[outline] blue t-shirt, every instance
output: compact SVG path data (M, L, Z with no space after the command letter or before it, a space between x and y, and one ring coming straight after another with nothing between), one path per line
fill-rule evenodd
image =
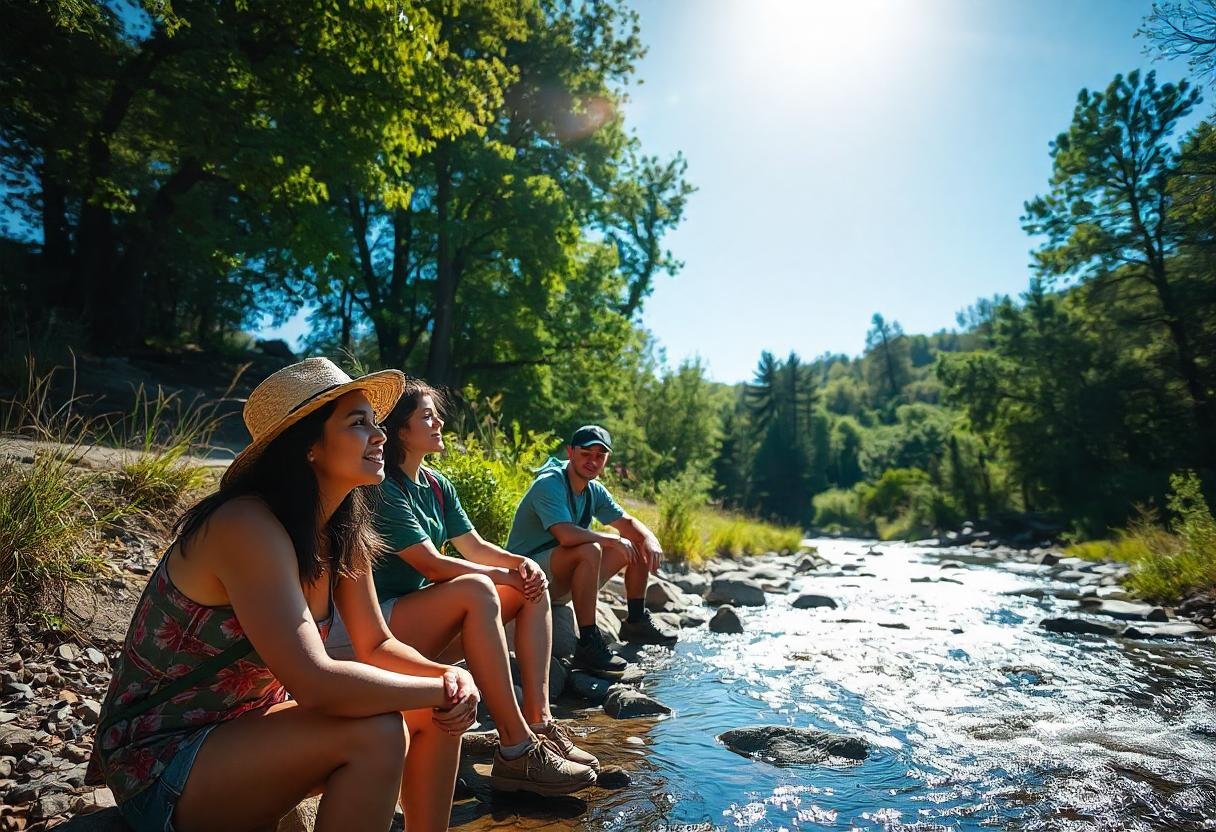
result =
M458 496L450 481L440 473L428 468L419 472L420 482L416 483L396 472L390 473L378 489L379 499L373 500L375 527L387 545L387 550L375 565L373 574L378 600L382 601L411 593L428 584L427 579L399 556L398 552L428 539L440 550L448 540L467 533L474 528L462 507ZM427 476L428 471L435 478L443 495L442 509Z
M616 502L606 487L597 480L590 481L581 495L574 494L566 474L567 463L551 458L540 470L516 510L506 548L516 554L532 556L557 545L549 530L553 525L564 523L580 525L580 521L587 513L587 505L590 500L590 515L603 524L608 525L624 516L625 512Z

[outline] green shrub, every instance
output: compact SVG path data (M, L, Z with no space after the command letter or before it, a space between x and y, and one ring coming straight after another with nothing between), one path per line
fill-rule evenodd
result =
M870 525L863 512L860 494L856 489L831 489L818 493L812 498L814 510L814 526L821 528L832 528L844 531L851 530L860 533L869 532Z
M502 546L506 543L517 505L533 480L535 471L547 458L547 448L550 442L549 435L523 434L515 441L510 441L500 433L495 433L494 443L484 443L481 438L470 436L454 444L447 452L431 460L431 464L451 480L464 508L475 528L487 540Z
M1153 512L1144 511L1124 530L1117 531L1113 539L1078 543L1066 549L1066 554L1089 559L1118 560L1131 564L1131 572L1124 584L1129 590L1144 598L1167 603L1176 602L1193 593L1216 585L1216 522L1203 496L1199 479L1192 471L1171 476L1171 493L1169 497L1170 529L1162 528Z
M1172 536L1144 523L1132 532L1144 541L1150 555L1133 563L1133 570L1126 583L1129 589L1144 597L1167 602L1179 600L1197 591L1216 585L1216 522L1203 496L1200 480L1192 471L1171 476L1171 493L1168 503L1171 518Z
M702 550L702 538L696 527L696 514L707 502L709 479L704 473L694 468L689 468L679 475L660 484L657 490L657 500L659 508L659 525L656 533L664 552L670 559L680 562L698 558Z

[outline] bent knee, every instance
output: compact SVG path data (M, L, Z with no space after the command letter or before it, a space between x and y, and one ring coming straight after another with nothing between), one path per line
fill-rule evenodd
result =
M466 598L470 603L490 607L497 611L500 605L498 592L494 583L488 576L479 573L463 575L453 580L458 582L464 592Z
M588 542L580 547L583 558L589 561L599 562L603 556L603 546L598 542Z
M347 741L351 756L366 760L379 760L390 765L400 765L408 750L409 742L409 733L401 713L397 711L373 716L350 719L350 735Z

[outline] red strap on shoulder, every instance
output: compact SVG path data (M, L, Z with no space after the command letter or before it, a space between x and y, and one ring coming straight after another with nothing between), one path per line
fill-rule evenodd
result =
M437 500L441 513L446 514L445 502L443 493L437 477L428 469L422 468L423 473L427 480Z

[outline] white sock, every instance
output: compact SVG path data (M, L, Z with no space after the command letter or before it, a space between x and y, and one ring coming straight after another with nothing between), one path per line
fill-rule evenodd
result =
M534 743L533 738L529 738L517 744L509 746L500 745L499 753L505 759L510 760L517 759L530 750Z

